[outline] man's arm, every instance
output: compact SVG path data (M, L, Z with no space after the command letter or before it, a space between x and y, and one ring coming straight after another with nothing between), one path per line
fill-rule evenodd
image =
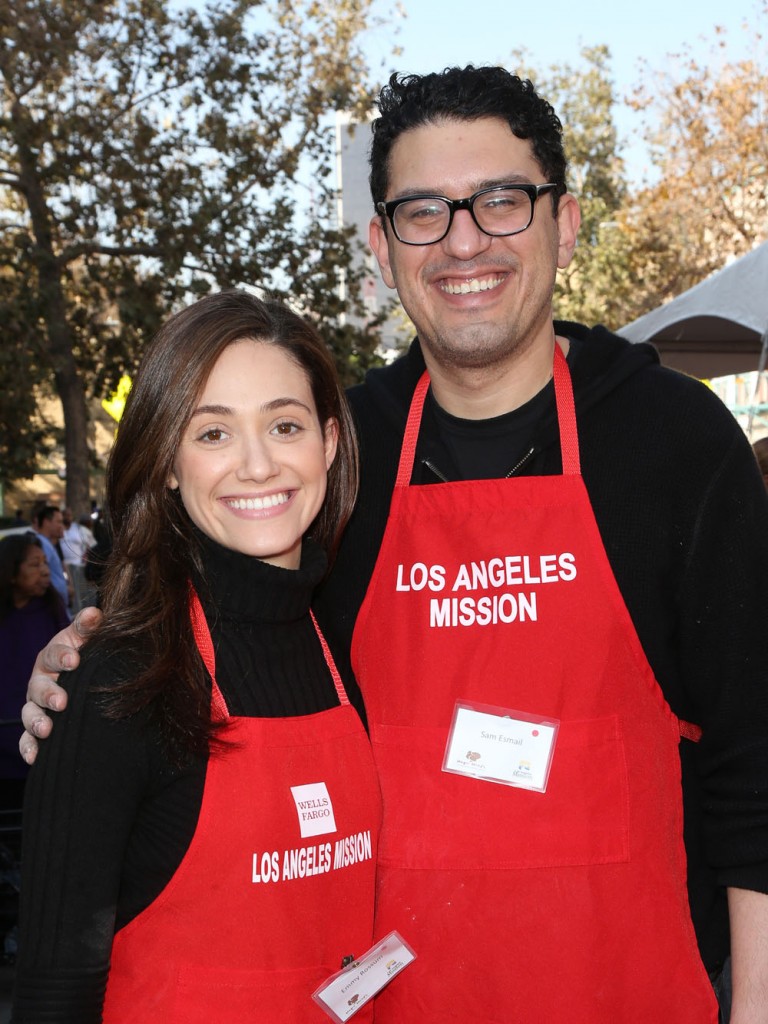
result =
M60 711L65 708L68 694L56 683L60 672L74 669L79 663L79 648L90 631L101 621L102 613L94 606L81 611L73 622L65 629L56 634L43 650L38 654L28 686L27 701L22 710L22 719L25 729L19 741L19 750L26 763L31 765L35 761L38 750L38 740L49 736L53 723L44 709Z
M730 920L733 997L730 1024L764 1024L768 1017L768 894L736 888L728 888L728 896Z

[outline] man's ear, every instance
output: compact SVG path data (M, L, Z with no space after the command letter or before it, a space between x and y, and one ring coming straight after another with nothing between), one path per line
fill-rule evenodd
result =
M371 219L369 226L369 244L378 262L382 278L387 287L395 289L395 282L390 263L389 248L389 236L382 218L377 215Z
M568 266L575 250L581 219L580 207L575 197L568 192L560 197L557 217L558 235L559 239L558 246L558 260L557 265L561 270Z

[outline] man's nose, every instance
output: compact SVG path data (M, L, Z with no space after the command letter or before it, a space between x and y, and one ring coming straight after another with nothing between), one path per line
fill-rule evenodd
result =
M477 225L469 210L457 210L454 214L450 230L442 242L443 249L447 254L459 259L468 260L487 250L492 242L492 237L483 232Z

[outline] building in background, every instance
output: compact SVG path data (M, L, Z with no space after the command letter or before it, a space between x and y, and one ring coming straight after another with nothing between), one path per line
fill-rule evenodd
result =
M376 261L368 246L368 226L373 212L368 181L368 153L370 138L370 124L354 122L348 113L338 112L336 116L336 136L338 215L341 226L354 226L361 248L358 265L364 269L363 298L368 316L372 319L386 308L391 307L392 313L381 327L383 357L392 358L398 353L398 347L408 342L412 334L395 292L387 288L381 278Z

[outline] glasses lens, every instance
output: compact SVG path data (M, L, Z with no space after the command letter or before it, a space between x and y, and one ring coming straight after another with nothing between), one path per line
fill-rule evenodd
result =
M524 230L529 226L532 214L532 203L527 193L520 189L511 187L481 193L475 199L473 209L476 220L482 230L491 235L513 234Z
M406 201L397 206L394 213L394 227L399 237L405 242L417 244L430 244L445 235L450 217L450 207L440 198L428 197Z

